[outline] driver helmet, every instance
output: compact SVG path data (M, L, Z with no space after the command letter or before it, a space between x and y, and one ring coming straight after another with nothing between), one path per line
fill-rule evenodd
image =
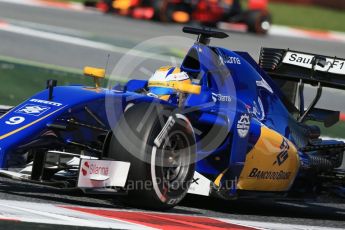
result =
M168 99L170 95L177 93L173 87L174 83L178 82L181 83L191 84L191 81L187 73L181 70L180 68L171 66L165 66L160 68L151 76L151 77L148 81L148 87L151 94L153 94L162 99Z

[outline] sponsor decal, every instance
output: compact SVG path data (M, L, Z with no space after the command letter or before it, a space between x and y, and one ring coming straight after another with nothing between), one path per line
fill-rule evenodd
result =
M238 134L241 138L245 138L247 135L249 131L250 125L250 118L248 114L243 114L240 118L237 123L237 130Z
M269 84L262 78L260 81L256 81L257 86L260 87L261 87L267 90L272 94L273 94L273 90Z
M106 160L100 160L82 159L80 165L78 181L78 187L83 188L97 188L115 186L124 187L126 182L130 166L129 162L114 161Z
M197 178L193 177L192 181L192 185L194 183L197 185L199 185L198 180L199 182L200 178Z
M251 178L261 179L268 180L288 180L290 177L292 173L292 172L280 170L281 171L268 171L260 170L257 168L253 168L248 177Z
M89 161L85 161L83 165L82 166L82 172L83 176L92 175L96 175L109 176L109 166L107 165L101 165L96 161L92 163L89 163Z
M24 114L28 115L39 116L46 112L46 111L50 110L51 107L38 105L30 104L25 104L17 110L16 109L15 113Z
M34 102L42 104L51 105L59 107L63 105L60 103L55 102L51 101L42 100L38 99L31 99L28 101L33 102Z
M224 63L228 64L232 64L241 65L241 61L240 58L236 57L228 56L226 56L224 60Z
M281 151L280 152L277 156L277 158L275 162L274 161L273 165L278 164L280 167L288 158L288 154L289 146L288 142L284 138L282 143L280 147Z
M283 60L283 63L289 64L302 67L311 69L312 67L312 63L315 57L314 55L300 53L292 52L287 52ZM345 60L333 58L326 58L325 56L326 60L326 64L324 67L318 66L315 67L316 70L324 72L328 72L336 74L340 74L345 75Z
M231 96L224 95L220 94L212 93L212 100L215 102L219 101L222 102L230 102L232 101Z
M254 114L254 116L258 118L260 121L264 120L265 116L265 112L264 109L263 104L260 97L259 96L257 102L254 101L253 104L252 114Z
M165 138L168 134L168 133L171 129L174 126L175 122L174 118L171 116L170 116L161 131L156 138L155 137L154 144L158 147L160 147Z
M195 172L192 181L192 182L187 193L194 194L205 196L209 196L211 187L211 181L201 174L196 171Z

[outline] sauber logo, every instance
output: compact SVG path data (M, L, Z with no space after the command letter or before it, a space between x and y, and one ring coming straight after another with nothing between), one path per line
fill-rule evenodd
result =
M302 67L311 69L314 66L312 65L314 58L315 60L315 55L293 52L287 52L286 55L283 60L283 63ZM324 72L328 72L331 73L344 75L345 73L345 60L343 59L339 59L335 58L325 57L326 61L326 65L324 67L318 66L315 67L316 70Z
M273 164L273 165L278 164L280 167L288 158L288 154L289 146L288 142L284 138L282 143L280 147L281 151L280 152L277 156L276 160Z
M39 116L50 109L50 107L38 105L26 104L25 105L18 109L16 112L17 113L30 115Z
M240 118L237 123L237 130L238 134L241 138L245 138L247 135L249 131L250 127L250 119L249 115L245 114L243 114Z
M90 163L87 161L85 161L83 165L81 170L84 177L85 176L95 174L99 175L108 176L109 174L109 167L101 166L96 163Z

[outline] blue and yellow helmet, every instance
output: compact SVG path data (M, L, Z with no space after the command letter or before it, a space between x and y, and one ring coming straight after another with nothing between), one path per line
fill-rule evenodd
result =
M159 68L151 77L148 82L148 85L150 92L158 96L169 95L176 93L176 91L174 88L175 83L184 83L191 84L191 80L186 72L181 71L181 69L177 67L168 66L164 66L164 67Z

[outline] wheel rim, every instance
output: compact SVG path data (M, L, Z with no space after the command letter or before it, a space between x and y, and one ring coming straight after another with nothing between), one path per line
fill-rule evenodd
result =
M176 132L171 133L164 143L161 150L160 165L161 165L162 177L164 185L167 189L177 189L186 182L186 178L188 173L191 162L190 150L188 147L190 143L189 142L187 137L184 133L179 131L174 131Z
M262 30L267 31L270 29L271 25L269 21L265 20L261 22L261 26Z

